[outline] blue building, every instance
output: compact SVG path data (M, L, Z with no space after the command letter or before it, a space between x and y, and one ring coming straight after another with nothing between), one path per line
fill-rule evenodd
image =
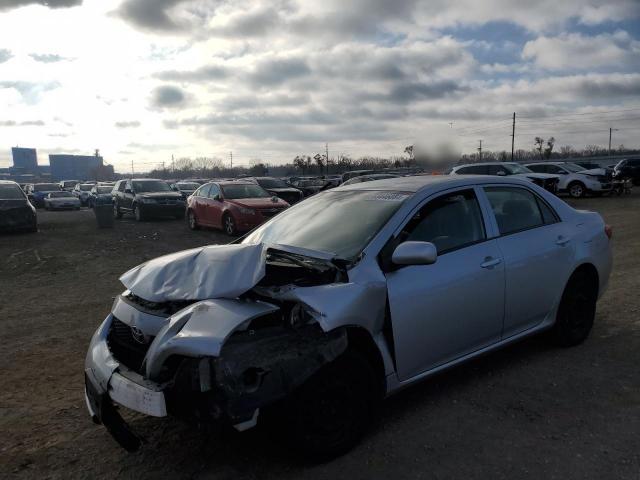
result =
M99 180L104 174L105 167L101 156L76 155L62 154L49 154L49 160L52 180L65 180L69 179L82 180Z
M37 156L36 149L32 148L28 148L12 147L13 168L22 173L29 173L34 174L38 172Z

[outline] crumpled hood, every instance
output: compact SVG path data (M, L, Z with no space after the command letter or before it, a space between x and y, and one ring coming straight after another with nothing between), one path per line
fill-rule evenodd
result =
M178 252L153 259L130 270L120 277L120 281L134 294L148 301L157 302L185 300L197 300L219 298L235 298L254 287L265 276L266 248L261 244L235 244L206 246Z

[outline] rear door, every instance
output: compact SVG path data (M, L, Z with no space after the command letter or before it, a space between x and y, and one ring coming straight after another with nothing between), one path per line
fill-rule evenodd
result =
M499 341L503 323L504 293L504 267L496 241L488 238L486 226L475 189L467 187L443 193L429 201L417 210L397 234L395 242L399 244L405 241L426 241L434 243L438 252L437 261L431 265L416 265L406 266L386 272L389 305L392 323L399 380L403 381Z
M495 227L499 235L497 239L498 245L505 263L505 311L503 339L536 326L546 319L559 300L569 275L574 253L574 234L572 230L540 196L524 186L496 186L483 187L486 197L494 215Z

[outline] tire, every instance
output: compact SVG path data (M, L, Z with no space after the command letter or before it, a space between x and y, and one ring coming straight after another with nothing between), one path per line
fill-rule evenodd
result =
M135 204L133 210L134 216L136 220L136 221L141 222L145 220L144 215L141 208L140 208L138 204Z
M586 193L587 189L586 189L585 185L580 182L575 181L568 185L568 189L569 195L573 198L579 198L583 197Z
M120 209L117 202L116 201L113 205L113 212L114 218L119 219L121 219L123 215L123 214Z
M346 453L360 440L373 420L380 400L373 368L361 353L349 350L333 362L323 367L295 392L287 402L285 423L287 439L293 449L306 458L316 461L324 461Z
M557 314L556 321L550 332L552 340L556 345L563 347L570 347L580 344L588 337L593 325L596 311L597 293L594 289L592 280L586 272L578 271L572 275L563 293Z
M237 235L237 229L236 225L235 220L232 215L227 213L223 217L223 228L226 234L230 236L234 236Z
M187 216L187 223L190 229L193 230L198 230L199 228L195 215L192 210L189 210Z

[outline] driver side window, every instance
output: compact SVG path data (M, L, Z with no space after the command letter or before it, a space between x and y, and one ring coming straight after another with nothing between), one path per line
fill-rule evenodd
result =
M419 241L430 242L434 244L439 255L480 242L486 239L482 214L474 191L470 189L447 194L430 201L415 214L405 227L401 235L402 241Z
M218 185L212 184L210 189L208 193L208 197L213 199L218 195L220 194L220 187L219 189Z

